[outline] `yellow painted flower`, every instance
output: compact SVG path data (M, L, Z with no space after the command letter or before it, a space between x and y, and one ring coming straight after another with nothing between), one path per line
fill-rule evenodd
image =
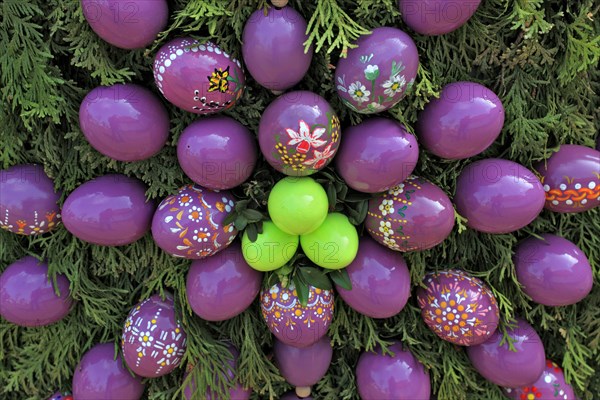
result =
M218 91L225 94L229 88L229 83L227 78L229 77L229 66L224 70L221 68L215 68L214 72L208 77L210 84L208 91L211 92Z

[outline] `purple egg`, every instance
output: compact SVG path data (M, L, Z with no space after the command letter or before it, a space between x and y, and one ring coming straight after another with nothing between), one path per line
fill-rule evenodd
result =
M70 294L68 278L61 274L56 275L56 286L61 295L56 294L53 286L52 279L48 274L48 265L30 256L26 256L8 266L0 276L0 315L8 321L16 325L32 327L48 325L60 321L70 312L72 301Z
M176 106L187 111L198 114L211 114L231 108L241 98L245 85L245 80L240 61L233 58L212 42L201 43L190 37L174 39L162 46L156 55L154 62L154 76L156 85L167 100Z
M541 176L546 198L545 208L552 211L562 213L574 213L586 211L600 205L600 152L588 147L577 145L563 145L546 160L535 167Z
M336 169L347 184L354 189L361 192L374 193L385 191L401 183L411 175L417 163L419 153L419 149L416 138L407 132L404 126L394 120L382 118L373 118L351 127L344 131L344 141L341 146L335 161Z
M136 49L143 48L151 44L162 30L166 27L168 19L168 6L166 0L81 0L82 7L84 16L92 29L99 37L114 46L125 49Z
M290 283L286 288L278 282L270 288L262 289L261 294L261 311L269 329L278 340L288 345L300 348L305 348L317 342L325 335L333 317L334 301L333 291L324 290L310 286L307 306L303 307L298 298L294 284Z
M475 369L487 380L497 385L508 387L518 387L530 385L540 377L545 367L545 353L542 341L531 325L518 317L516 328L507 327L507 333L513 342L514 347L516 351L510 351L507 341L500 345L503 340L503 334L499 329L485 342L481 344L467 347L467 354Z
M242 254L240 244L236 241L223 251L211 257L193 261L187 276L186 292L188 301L192 309L200 318L210 321L221 321L232 318L247 309L259 293L263 274L250 267L246 262Z
M429 374L424 367L411 352L403 348L401 342L396 342L387 348L395 355L383 355L381 349L377 349L376 352L364 352L360 357L356 369L357 388L362 400L380 400L384 399L405 400L430 400L431 387Z
M53 181L44 172L43 166L31 164L14 165L6 170L0 170L0 228L15 233L23 235L36 235L48 232L60 224L61 217L60 210L57 204L61 193L55 193Z
M162 201L154 215L152 223L152 235L157 245L172 256L193 259L200 259L215 254L230 245L237 235L237 231L232 223L226 225L222 222L233 209L234 205L234 197L228 191L212 191L196 185L188 185L179 189L177 194L169 196Z
M340 139L340 122L334 110L326 100L317 94L307 91L295 91L284 94L272 102L265 110L260 120L258 138L261 152L272 167L286 175L299 176L311 175L329 164L337 151Z
M481 1L479 0L399 0L399 7L404 21L411 29L420 34L432 36L442 35L454 31L466 23L476 11Z
M320 340L309 346L304 348L299 348L288 345L278 340L275 340L274 347L274 355L277 366L281 374L286 380L290 384L297 387L311 387L321 380L329 368L332 358L333 351L330 340L327 336L323 336Z
M468 219L467 225L471 228L481 232L497 234L509 233L525 227L537 217L543 208L544 202L544 190L540 181L532 172L520 164L502 159L484 159L470 164L462 171L457 180L454 200L458 213Z
M63 392L58 391L52 395L48 400L73 400L73 396L71 395L67 392L63 393Z
M256 164L257 158L257 148L255 138L245 126L230 117L224 116L216 116L197 120L184 129L177 146L177 154L180 166L189 178L199 185L212 190L230 189L241 184L249 178Z
M517 388L503 388L504 393L511 399L518 400L534 400L539 399L543 400L547 399L566 400L575 400L576 397L572 387L566 382L563 371L557 364L550 360L546 360L546 366L541 376L536 381L529 385Z
M501 101L494 92L482 85L472 82L457 82L446 85L442 90L439 99L435 99L425 106L419 117L416 129L421 145L435 155L447 159L462 159L474 156L484 151L496 140L503 127L505 115L504 108Z
M359 113L370 114L381 112L391 108L399 102L411 88L414 83L419 65L419 57L416 45L408 34L398 29L390 27L380 27L372 30L371 35L364 35L352 44L359 46L348 50L346 58L340 58L335 70L335 79L338 94L344 103L351 109Z
M471 346L480 344L488 340L498 327L499 319L499 309L495 298L491 291L483 281L478 278L470 276L459 270L451 270L426 274L423 282L427 289L419 287L417 297L422 316L425 322L432 331L442 339L457 345Z
M242 53L247 70L259 84L271 90L280 91L286 90L301 81L310 66L313 54L313 46L311 45L308 50L304 52L304 43L308 40L306 20L295 10L288 6L281 8L269 7L266 14L262 8L254 12L245 24L242 39Z
M80 128L91 146L102 154L119 161L135 161L147 159L160 151L166 142L169 134L169 117L167 111L157 97L147 89L134 84L119 84L111 86L99 86L88 93L81 104L79 111Z
M113 343L104 343L96 345L85 353L75 370L72 383L73 391L73 398L79 400L137 400L141 398L145 387L140 378L131 374L124 365L120 354L115 358L115 347Z
M296 393L294 392L289 392L287 393L286 393L279 398L279 400L313 400L313 397L298 397Z
M155 207L154 202L146 201L145 188L143 183L136 179L119 174L110 174L96 178L77 187L65 200L62 211L64 224L68 231L78 238L93 244L108 246L119 246L133 243L142 237L148 232Z
M187 336L175 314L174 303L171 295L167 294L164 300L158 295L154 295L133 307L129 313L124 326L121 345L124 359L131 370L139 376L151 378L162 376L170 373L179 365L186 349Z
M543 241L534 237L529 238L520 243L515 251L514 262L518 280L523 286L523 291L537 303L549 306L562 306L574 304L586 297L591 291L593 284L593 273L589 262L582 250L573 243L562 237L550 234L542 234Z
M391 249L403 252L428 249L437 245L447 238L454 226L454 209L450 200L443 190L426 180L413 175L399 185L369 200L369 208L365 222L365 226L370 235L378 242Z

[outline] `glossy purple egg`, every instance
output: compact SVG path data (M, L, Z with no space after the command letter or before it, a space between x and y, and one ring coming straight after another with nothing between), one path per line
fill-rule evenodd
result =
M245 85L245 80L240 61L233 58L212 42L201 43L193 38L187 37L174 39L162 46L156 55L154 62L154 76L156 85L167 100L176 106L190 112L198 114L211 114L231 108L239 100L243 93Z
M73 396L71 395L67 392L62 393L64 392L57 391L49 398L46 400L73 400Z
M57 295L54 289L52 279L48 274L48 265L30 256L27 256L7 266L0 276L0 315L8 321L16 325L32 327L48 325L60 321L71 311L72 300L70 296L69 281L63 274L56 275L57 288L61 295Z
M65 200L62 211L64 224L68 231L78 238L93 244L108 246L119 246L133 243L142 237L148 232L155 207L153 201L146 201L145 187L142 181L119 174L111 174L98 177L79 186Z
M136 49L143 48L151 44L162 30L166 27L168 19L168 6L166 0L81 0L83 14L93 31L101 38L112 45L124 49Z
M550 360L546 360L546 366L541 376L536 381L529 385L517 388L503 388L504 393L511 399L518 400L555 400L577 400L572 387L566 382L562 368L557 364Z
M563 145L546 160L535 167L541 177L546 197L545 209L561 213L574 213L586 211L600 205L600 152L588 147L577 145Z
M72 383L73 391L73 398L79 400L136 400L141 399L145 386L139 377L134 377L126 368L119 353L115 360L115 347L113 343L103 343L94 346L84 354L75 370Z
M169 196L162 201L154 215L152 223L152 233L155 243L165 251L175 257L181 257L191 259L200 259L215 254L228 246L236 237L237 231L232 223L226 225L222 222L233 209L234 205L234 198L228 191L212 191L196 185L188 185L179 189L177 194Z
M241 184L249 178L256 164L257 158L257 148L255 138L246 127L232 118L225 116L217 116L199 119L184 129L177 146L177 153L179 164L188 177L201 186L213 190L231 189Z
M55 192L53 181L44 172L43 166L31 164L14 165L6 170L0 170L0 228L15 233L23 235L36 235L48 232L60 224L61 216L59 207L57 203L61 194Z
M278 340L275 340L274 347L274 355L277 366L281 374L290 385L298 387L309 387L314 385L321 380L329 368L332 358L333 351L330 340L327 336L323 336L320 340L309 346L304 348L299 348L288 345Z
M400 342L396 342L387 348L395 355L383 355L382 350L377 348L376 352L364 352L360 357L356 369L357 388L362 400L380 400L384 399L405 400L430 400L431 387L429 374L424 367L411 352L405 349Z
M532 236L520 243L515 250L514 261L517 278L523 287L523 291L537 303L549 306L562 306L574 304L586 297L591 291L593 284L593 274L590 263L582 250L573 243L562 237L550 234L542 234L543 241Z
M298 395L294 392L289 392L287 393L286 393L279 398L279 400L313 400L313 397L303 397L303 398L296 396Z
M298 176L305 176L310 175L325 167L333 158L339 146L340 138L340 122L335 112L329 103L319 95L308 91L293 91L285 94L277 98L267 107L262 115L259 126L258 138L261 151L270 165L277 170L287 175Z
M473 277L460 270L451 270L434 273L428 273L425 277L423 282L427 289L419 287L417 297L422 317L427 325L437 336L454 344L466 346L478 345L488 340L498 327L499 319L499 309L495 298L488 286L479 278Z
M479 0L399 0L399 7L404 21L411 29L420 34L432 36L447 34L457 29L466 23L476 11L481 1Z
M372 30L371 35L364 35L352 44L359 46L348 50L346 58L340 58L335 69L335 80L338 94L344 103L352 110L366 114L378 113L389 109L398 103L413 86L419 66L419 57L416 45L408 34L398 29L390 27L380 27Z
M513 340L513 344L516 351L510 351L507 341L500 345L503 340L503 334L501 330L497 330L487 341L481 344L467 347L467 354L474 368L487 380L497 385L508 387L518 387L530 385L540 377L545 367L545 353L542 341L531 325L518 317L517 324L514 328L507 327L507 334Z
M404 126L392 119L380 118L373 118L344 130L344 140L339 150L335 160L336 169L347 184L354 189L361 192L374 193L385 191L401 183L411 175L417 163L419 153L419 149L416 138L407 132Z
M312 44L305 53L304 44L308 39L306 21L297 11L287 6L282 8L269 7L266 14L262 8L254 12L245 24L242 39L242 52L245 64L252 77L262 86L272 90L281 91L288 89L301 81L310 66L313 54L313 48Z
M167 294L164 300L157 293L132 308L128 315L123 329L121 345L124 359L131 370L139 376L151 378L162 376L172 372L180 363L186 349L187 336L175 314L174 302L171 295Z
M413 175L397 186L369 200L369 208L365 222L365 226L370 235L378 242L391 249L403 252L428 249L437 245L447 238L454 226L454 209L450 200L443 190L426 180Z
M262 289L261 294L261 311L269 329L278 340L288 345L300 348L305 348L317 342L325 335L333 317L334 301L333 291L324 290L310 286L307 306L303 307L298 298L294 284L290 283L288 287L284 287L278 282L270 288Z
M102 154L119 161L135 161L147 159L160 151L166 142L169 134L169 117L166 110L158 98L146 88L133 84L119 84L111 86L99 86L88 93L81 104L79 111L80 128L91 146Z
M435 155L447 159L462 159L474 156L484 151L496 140L503 127L505 116L504 108L501 101L494 92L482 85L472 82L455 82L445 86L440 93L440 98L431 101L420 114L416 128L421 145Z
M462 171L457 180L454 200L458 213L468 219L467 225L471 228L481 232L497 234L509 233L525 227L537 217L543 208L544 202L544 189L538 178L529 170L520 164L502 159L484 159L470 164Z

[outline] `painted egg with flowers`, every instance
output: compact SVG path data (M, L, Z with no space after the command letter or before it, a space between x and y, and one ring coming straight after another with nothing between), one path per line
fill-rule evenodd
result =
M71 395L67 392L61 392L59 391L55 393L47 400L73 400L73 396Z
M516 400L535 400L539 399L548 400L574 400L577 398L571 386L566 382L562 368L557 364L550 360L546 360L546 366L542 374L536 381L529 385L516 388L503 388L504 393L511 399Z

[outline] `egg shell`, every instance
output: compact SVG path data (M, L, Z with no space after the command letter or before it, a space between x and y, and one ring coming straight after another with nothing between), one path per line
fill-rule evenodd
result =
M424 367L409 350L405 349L400 342L394 342L388 348L394 355L383 355L382 350L378 347L375 352L365 352L361 354L356 367L356 375L358 392L363 400L379 400L383 399L406 400L430 400L431 386L429 374Z
M545 365L545 353L542 341L531 325L518 317L515 328L507 327L507 334L513 340L513 344L516 351L510 351L508 343L500 344L503 340L503 334L501 330L497 330L488 340L481 344L467 347L467 354L474 368L487 380L497 385L511 387L527 386L535 382L543 372Z
M427 288L418 287L417 298L423 320L437 336L456 345L471 346L480 344L488 340L498 327L499 319L499 309L495 298L488 286L479 278L471 276L460 270L451 270L426 274L423 283Z
M56 275L56 286L61 295L56 294L53 286L52 279L48 274L48 266L46 262L41 262L29 255L7 266L0 276L0 315L8 321L16 325L32 327L48 325L60 321L70 312L72 301L70 294L68 278L61 274Z
M467 226L481 232L496 234L510 233L526 226L536 218L544 207L544 190L540 181L530 170L519 164L505 159L484 159L469 164L460 174L457 180L454 200L458 213L467 219Z
M75 370L72 383L73 393L73 398L79 400L137 400L141 399L145 387L140 377L134 376L126 369L120 353L115 360L115 347L113 343L104 343L96 345L86 352L81 359Z
M200 119L185 128L179 139L177 147L177 153L179 164L188 177L201 186L213 190L230 189L240 185L249 178L256 164L257 158L257 147L255 138L246 127L232 118L225 116L216 116Z
M587 211L600 205L600 152L588 147L577 145L562 145L557 152L553 153L547 160L537 164L535 168L540 175L546 197L545 208L551 211L562 213L575 213Z
M552 234L542 234L542 240L534 237L527 238L519 244L515 250L514 259L515 268L518 280L523 286L522 290L537 303L549 306L562 306L574 304L586 297L592 291L593 281L593 274L591 266L584 252L573 243L566 239Z
M154 77L156 85L167 100L176 106L190 112L203 115L216 113L233 107L243 94L245 83L245 79L240 61L235 59L212 42L202 43L190 37L173 39L161 47L155 56L154 65Z
M60 224L61 216L59 207L57 203L61 194L55 192L53 181L45 174L43 166L32 164L20 164L0 171L0 228L15 233L23 235L36 235L45 233L50 231Z
M428 249L437 245L447 238L454 226L454 209L450 200L443 190L426 180L413 175L399 185L369 200L369 208L365 222L365 226L370 235L378 242L390 249L403 252Z
M330 163L338 149L340 141L340 122L335 112L329 103L322 97L315 93L307 91L295 91L284 94L276 99L265 109L260 120L258 138L261 151L270 165L278 171L290 176L305 176L313 174Z
M236 237L237 231L232 223L227 225L223 224L224 219L234 209L234 198L228 191L212 191L196 185L188 185L181 188L177 194L169 196L162 201L154 215L152 222L152 235L157 245L172 256L193 259L200 259L215 254L228 246Z
M261 311L269 329L278 340L288 345L301 348L305 348L319 341L326 333L332 319L334 306L334 299L333 292L329 290L324 290L309 286L309 293L307 306L303 307L298 299L296 290L293 282L284 288L281 283L277 283L270 288L263 288L261 292Z
M504 393L508 398L516 400L543 399L570 400L576 400L577 398L571 386L566 382L562 368L557 364L550 360L546 360L546 366L541 376L533 383L529 385L517 388L503 388Z
M124 326L121 345L125 362L134 373L143 377L153 378L165 375L173 371L180 363L186 349L187 336L175 314L174 302L171 295L167 294L164 300L158 295L154 295L134 306L129 313Z
M404 22L413 30L418 33L423 35L434 36L450 33L459 28L467 22L477 10L481 0L398 0L399 6Z
M166 27L168 19L168 6L166 0L81 0L83 14L93 31L101 38L112 45L124 49L136 49L143 48L151 44L162 30Z
M141 181L121 174L109 174L91 180L77 187L66 199L63 206L63 222L68 231L78 238L93 244L108 246L120 246L132 243L141 238L148 232L155 207L154 201L146 201L145 186Z
M297 396L295 392L289 392L282 395L279 400L313 400L313 397L305 397L301 398Z
M385 191L401 183L411 175L418 161L419 149L416 138L407 132L404 126L392 119L380 118L373 118L344 130L344 140L335 159L336 169L345 182L352 188L358 191L369 193L376 193Z
M48 400L73 400L73 396L70 395L70 394L59 392L61 391L58 391L52 395Z
M169 135L169 117L166 110L158 98L146 88L135 84L118 84L110 86L99 86L88 93L81 104L79 111L79 121L82 132L92 147L104 155L119 161L137 161L146 159L158 153L163 147Z
M275 340L274 347L274 355L277 366L281 374L286 380L290 384L297 387L310 387L320 381L327 372L331 363L333 351L330 340L327 336L323 336L319 341L305 348L297 348Z
M358 46L348 50L346 58L340 58L335 69L335 82L338 95L349 108L359 113L370 114L381 112L391 108L399 102L412 87L418 71L419 59L417 48L415 44L408 34L398 29L390 27L380 27L372 30L372 34L361 36L352 44Z
M313 45L311 44L305 53L303 44L308 40L306 20L293 8L287 6L282 8L269 7L266 14L262 8L252 13L244 27L242 39L242 53L246 67L254 79L262 86L272 90L281 91L288 89L301 81L310 66L313 54Z
M474 156L482 152L490 146L499 135L503 127L505 116L504 108L501 101L496 94L484 86L474 82L456 82L447 85L443 88L438 99L433 99L420 114L416 128L421 145L432 153L442 158L456 160Z

